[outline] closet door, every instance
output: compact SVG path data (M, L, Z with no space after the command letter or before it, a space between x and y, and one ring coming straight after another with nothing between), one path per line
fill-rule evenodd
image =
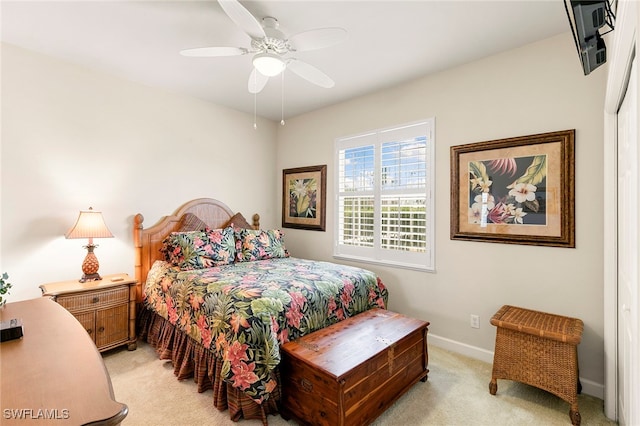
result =
M637 419L632 419L634 399L638 397L633 395L637 377L637 354L633 353L637 347L638 330L637 303L638 292L639 220L639 187L638 172L639 158L637 126L638 126L636 67L635 58L631 68L627 91L619 110L617 132L618 139L617 172L618 210L617 229L618 251L618 305L617 310L618 332L617 341L618 421L621 426L632 425Z

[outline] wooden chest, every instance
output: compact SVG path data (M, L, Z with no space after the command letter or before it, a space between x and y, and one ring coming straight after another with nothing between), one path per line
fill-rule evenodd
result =
M281 377L283 390L281 416L286 419L292 417L305 424L338 426L369 424L418 381L426 381L428 372L427 333L429 323L386 310L373 309L283 345L282 350Z

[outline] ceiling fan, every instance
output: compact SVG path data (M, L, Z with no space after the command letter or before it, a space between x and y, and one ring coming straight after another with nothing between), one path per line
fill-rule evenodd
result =
M253 54L252 61L254 68L249 77L248 84L249 93L259 93L264 87L270 77L278 75L288 69L312 83L325 88L332 88L335 83L329 76L315 67L292 56L297 52L319 49L337 44L346 39L347 33L345 29L336 27L315 29L298 33L290 37L285 36L279 29L278 20L272 17L264 17L261 24L249 11L236 0L218 0L219 4L232 21L242 29L252 39L250 48L238 47L207 47L187 49L180 52L183 56L198 57L210 57L233 56Z

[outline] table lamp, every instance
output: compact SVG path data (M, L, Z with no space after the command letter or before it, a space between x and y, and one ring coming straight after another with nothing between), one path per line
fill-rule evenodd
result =
M82 264L83 277L78 281L82 283L87 281L102 280L98 273L99 265L98 260L94 253L95 246L93 243L93 238L110 238L114 236L110 232L105 223L101 212L94 211L90 206L89 211L80 211L77 221L71 229L65 234L65 238L69 239L88 238L88 244L84 246L87 250L87 254Z

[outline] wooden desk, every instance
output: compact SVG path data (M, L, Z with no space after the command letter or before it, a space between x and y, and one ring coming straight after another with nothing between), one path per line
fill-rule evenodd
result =
M42 298L6 304L0 311L0 318L4 321L14 318L22 318L24 338L0 343L0 371L1 375L0 394L0 424L23 424L106 425L119 424L127 415L128 409L126 405L115 401L110 378L99 352L88 334L78 321L64 308L48 298Z

